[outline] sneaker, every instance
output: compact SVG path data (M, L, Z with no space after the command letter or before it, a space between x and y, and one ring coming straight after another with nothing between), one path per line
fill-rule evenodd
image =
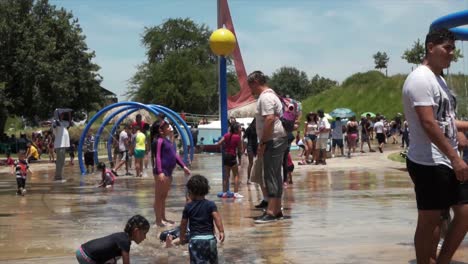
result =
M264 211L262 214L262 215L254 217L253 218L254 220L258 220L262 218L266 215L268 214Z
M270 214L265 214L264 216L259 219L258 219L253 222L257 224L261 224L275 222L279 219L275 216L269 215Z
M111 171L114 175L118 177L119 176L115 170L111 170Z
M27 192L25 188L23 190L22 188L21 195L23 195L23 197L26 193Z
M238 193L234 193L234 197L237 198L243 198L244 196Z
M276 216L276 217L278 220L282 220L284 217L283 213L281 210Z
M261 209L262 208L267 208L268 204L268 202L264 200L263 200L257 205L255 205L255 208Z
M383 153L383 151L381 147L377 148L379 149L380 153Z

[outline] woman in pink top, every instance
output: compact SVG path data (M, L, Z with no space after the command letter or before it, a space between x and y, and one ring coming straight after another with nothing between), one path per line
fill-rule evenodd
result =
M225 172L225 177L223 180L223 192L226 192L228 189L228 184L230 176L230 171L232 170L234 177L234 197L242 197L238 194L239 182L239 173L237 165L237 157L239 161L239 165L241 165L242 151L242 141L240 135L240 125L237 123L233 123L230 127L230 132L226 133L223 137L217 144L219 145L224 143L223 152L223 161Z

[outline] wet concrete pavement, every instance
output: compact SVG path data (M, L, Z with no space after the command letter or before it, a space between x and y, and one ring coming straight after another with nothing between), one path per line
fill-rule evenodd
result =
M212 191L207 198L215 201L222 216L226 232L226 242L218 245L220 263L414 263L413 237L417 214L412 184L402 163L390 161L386 157L388 153L356 154L350 159L340 157L328 160L328 166L312 165L296 166L293 185L288 186L284 194L284 211L287 219L269 224L255 225L252 218L262 213L253 207L262 199L259 186L242 184L239 192L246 197L239 199L218 199L215 194L221 189L220 155L198 154L193 165L193 174L199 173L209 177ZM75 263L74 250L81 244L91 239L122 231L128 218L135 214L141 214L154 223L153 201L154 197L153 178L119 177L113 189L95 188L99 175L80 176L77 165L66 167L67 183L53 183L54 165L46 163L31 164L33 174L27 183L28 193L23 197L15 195L16 182L5 167L0 169L0 263ZM188 263L187 247L166 249L158 240L160 229L152 227L145 241L139 245L133 244L131 250L131 263ZM169 219L180 220L184 204L184 185L187 179L181 170L177 169L167 203L167 214ZM468 240L466 237L454 258L459 263L468 263ZM246 158L242 167L242 182L246 182Z

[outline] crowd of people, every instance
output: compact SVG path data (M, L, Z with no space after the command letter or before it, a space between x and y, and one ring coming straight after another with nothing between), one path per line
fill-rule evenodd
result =
M297 145L303 148L303 158L298 164L327 165L327 153L334 159L338 147L341 155L349 158L358 150L364 154L366 144L369 152L377 152L373 146L383 153L385 144L399 144L403 148L408 148L406 163L408 172L414 184L418 214L418 220L414 239L417 262L448 264L468 231L468 166L457 151L460 146L468 147L468 141L464 134L468 129L468 122L456 120L455 111L456 100L443 78L443 70L449 66L455 49L454 36L449 30L430 31L426 38L426 56L423 63L407 77L403 89L404 118L400 113L390 121L378 113L374 118L369 114L357 120L353 115L347 120L337 117L330 123L322 109L307 114L303 130L296 132L296 136L286 129L281 118L284 109L281 100L267 84L267 77L260 71L255 71L248 75L247 82L252 94L257 97L255 119L244 131L234 119L230 120L230 130L216 143L223 146L223 165L224 169L223 192L229 191L231 171L234 179L234 198L243 198L239 191L240 176L238 169L245 152L248 157L247 183L259 183L263 196L262 201L254 207L264 209L262 214L254 218L254 224L272 223L284 219L282 201L284 188L293 183L291 172L295 169L289 150L295 137ZM100 187L112 187L121 167L125 165L125 174L130 176L131 156L135 159L136 177L141 177L150 160L155 183L154 211L156 229L171 226L176 222L166 217L165 209L175 167L179 165L187 176L192 172L178 155L174 143L174 130L169 122L162 115L151 125L144 123L138 115L136 121L127 125L116 136L114 143L115 160L110 169L103 163L98 164L101 175ZM187 193L178 235L179 243L188 243L191 263L217 263L217 244L216 233L221 243L225 238L224 227L215 203L205 198L210 189L208 180L202 174L189 177L186 186ZM142 243L151 225L143 216L135 215L128 222L123 232L117 233L82 244L75 253L79 263L102 263L120 257L128 264L131 241ZM43 142L36 139L26 143L27 151L20 154L17 161L10 160L12 172L17 178L17 194L24 195L29 161L33 161L53 140L53 135L47 134ZM94 138L88 133L85 143L85 160L88 171L94 172ZM440 238L441 225L450 208L454 214L438 255L437 248ZM168 235L166 245L171 247L176 236Z

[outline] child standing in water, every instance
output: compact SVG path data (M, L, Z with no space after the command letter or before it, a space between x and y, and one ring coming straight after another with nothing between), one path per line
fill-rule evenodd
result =
M115 181L116 176L114 174L111 169L107 169L105 164L104 162L100 162L97 167L98 170L101 170L101 175L102 179L98 187L101 187L108 188L113 186Z
M189 243L190 263L218 263L217 242L215 235L214 224L219 231L219 239L222 243L225 238L223 225L221 217L214 202L205 199L205 195L207 195L210 189L208 181L204 176L198 175L194 175L187 183L187 189L191 201L186 204L184 209L180 227L180 239L181 243L185 243L187 241L186 236L187 225L189 225L190 233Z
M76 256L78 263L83 264L108 263L117 263L117 258L122 256L123 264L130 264L130 257L129 253L130 251L131 241L135 241L138 245L145 239L150 227L149 222L143 216L135 215L129 219L125 227L124 232L115 233L108 236L92 240L81 245L80 247L76 252Z
M14 163L11 167L11 174L16 175L17 187L17 195L24 195L26 192L26 188L25 188L27 176L27 171L32 172L29 168L28 162L27 162L25 153L22 152L18 154L18 160L14 161Z

